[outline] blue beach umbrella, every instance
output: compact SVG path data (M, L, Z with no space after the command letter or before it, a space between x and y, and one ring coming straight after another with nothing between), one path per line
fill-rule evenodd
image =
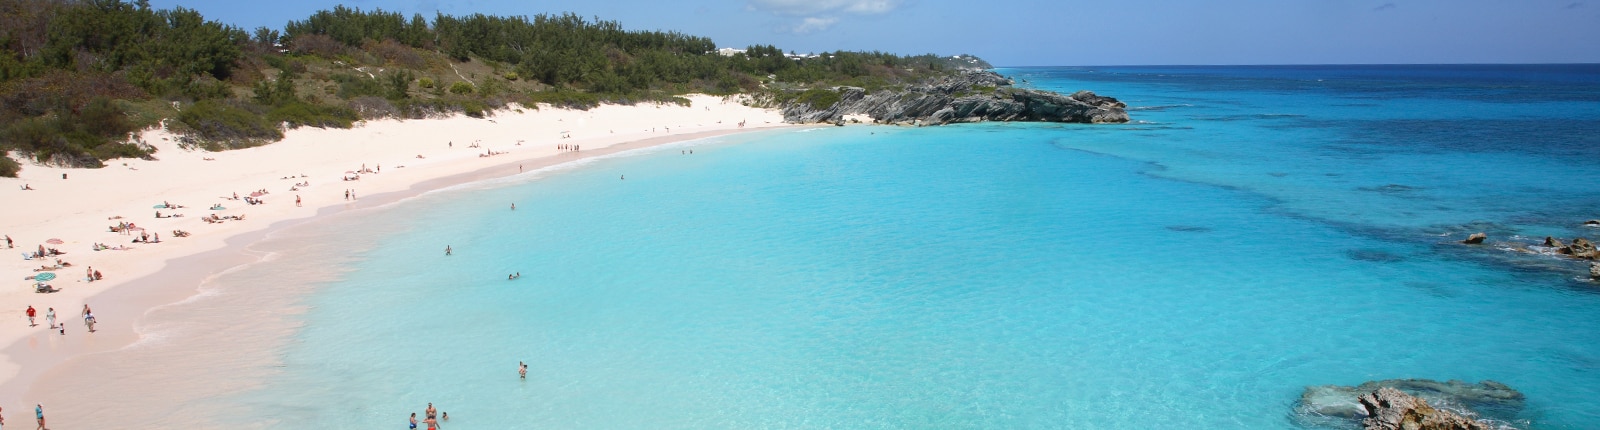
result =
M167 208L167 205L165 204L156 204L158 205L154 205L153 208Z
M56 278L56 274L52 272L44 272L36 275L35 278L36 281L43 282L52 280Z

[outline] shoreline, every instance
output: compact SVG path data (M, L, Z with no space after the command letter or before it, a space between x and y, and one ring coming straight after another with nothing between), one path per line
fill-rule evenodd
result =
M26 327L19 308L10 327L0 331L0 341L10 345L0 352L0 404L17 410L30 399L70 397L70 393L56 393L41 384L63 369L94 361L95 355L125 349L146 339L142 322L159 309L193 300L206 294L203 284L229 270L261 260L265 255L252 255L251 245L287 228L321 220L340 213L378 207L435 190L492 179L512 176L524 172L590 158L673 143L765 129L791 127L770 111L737 106L743 116L765 114L771 117L754 117L750 128L733 128L731 123L664 135L640 128L640 132L613 135L614 131L587 138L530 140L532 144L518 148L492 148L512 157L484 160L457 156L437 165L403 171L408 180L389 181L378 187L379 191L351 202L338 201L302 208L287 205L286 198L269 195L262 198L275 200L279 208L303 209L298 211L279 211L264 217L252 216L248 225L255 228L233 228L229 231L207 233L209 241L163 250L168 252L118 255L129 262L120 265L101 260L93 263L94 267L120 276L91 284L68 281L69 270L90 266L81 262L65 270L52 284L77 294L34 295L29 287L25 294L13 291L0 296L13 298L13 306L21 308L31 301L40 313L39 327ZM479 120L456 117L436 122L458 123L497 122L546 116L595 117L595 112L547 109L515 113L500 111L495 117ZM611 108L627 125L640 126L646 123L669 123L672 118L662 118L640 110L661 110L662 106L606 106L595 110ZM66 306L55 304L58 320L68 327L66 337L44 329L45 305L39 305L42 299L59 299L52 302L67 302ZM34 237L22 238L17 233L32 227L55 227L55 219L36 225L19 224L15 219L4 219L8 234L19 241L17 252L32 244L23 240L42 240ZM435 120L413 120L380 125L389 127L377 132L369 126L333 132L381 134L393 128L421 128L434 125ZM80 233L64 245L54 245L69 253L61 258L69 261L85 259L81 248L88 242L99 243L97 238L83 240ZM96 334L88 335L78 316L82 303L91 303L99 321ZM32 177L4 182L27 182L41 170L52 176L62 171L80 177L89 170L28 166ZM209 153L162 148L160 156L212 156L225 157L236 152ZM102 213L73 213L81 225L87 220L97 223L100 216L125 211L126 207L105 209ZM581 153L556 152L553 145L565 142L587 146ZM161 202L166 190L155 190L133 198ZM701 96L693 107L667 108L680 111L709 108L701 103L717 99ZM71 422L70 415L61 413L65 408L52 408L57 422ZM372 159L409 153L413 148L393 149ZM116 251L101 251L90 258L117 255ZM360 159L340 159L323 162L357 163ZM147 137L162 137L163 131L146 132ZM313 135L328 134L326 130L306 130ZM273 145L237 151L270 150ZM186 241L187 238L164 238L166 242ZM409 175L418 170L426 170L429 175ZM320 172L319 179L326 184L327 172ZM12 269L19 265L13 262L0 269ZM214 185L208 188L227 189L229 185ZM110 236L115 234L100 230L97 235ZM196 201L183 201L190 206L198 205ZM238 186L238 181L220 181ZM231 227L245 223L230 221ZM114 188L120 184L100 184ZM563 135L578 134L562 130ZM179 166L160 166L169 170ZM251 182L267 182L252 178ZM303 130L294 130L292 136Z

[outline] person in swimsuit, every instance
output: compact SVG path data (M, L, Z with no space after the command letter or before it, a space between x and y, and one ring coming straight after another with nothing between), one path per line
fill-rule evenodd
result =
M519 362L519 374L522 379L526 379L527 369L527 365L523 362Z
M410 414L409 423L409 429L414 430L417 428L418 421L415 413L414 412Z
M437 411L434 407L432 403L430 402L425 410L425 417L428 419L435 419L437 415Z

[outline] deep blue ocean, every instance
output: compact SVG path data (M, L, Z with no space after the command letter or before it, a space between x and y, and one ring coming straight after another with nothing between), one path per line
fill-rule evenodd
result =
M303 326L281 354L280 372L259 388L215 402L244 405L232 419L308 428L400 429L430 401L452 416L444 428L919 428L1294 429L1306 425L1293 406L1306 386L1398 378L1504 382L1528 397L1512 424L1531 429L1600 429L1600 284L1587 282L1587 263L1515 250L1550 236L1600 238L1583 220L1600 218L1600 65L1564 66L1089 67L1001 69L1021 86L1067 92L1086 89L1127 102L1133 123L1108 125L993 123L930 127L858 126L768 131L676 144L429 194L305 227L324 242L293 253L341 255L318 269L338 276L304 298ZM1479 230L1491 237L1483 247L1457 243ZM245 271L303 270L266 263ZM530 366L526 381L515 375L519 360Z

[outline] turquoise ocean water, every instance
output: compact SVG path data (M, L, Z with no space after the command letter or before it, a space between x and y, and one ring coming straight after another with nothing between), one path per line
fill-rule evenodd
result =
M1600 285L1585 282L1586 266L1554 257L1454 244L1468 233L1487 230L1493 242L1533 242L1546 236L1600 235L1579 225L1600 213L1600 66L1373 66L1360 67L1033 68L1000 70L1024 86L1065 91L1089 89L1127 101L1135 122L1127 125L979 124L924 128L862 126L762 132L663 147L426 195L305 228L323 241L296 254L340 253L339 262L318 269L338 276L304 298L303 327L282 352L282 370L258 389L222 399L242 423L269 419L296 428L404 428L406 416L431 402L452 415L445 428L899 428L1278 429L1302 426L1292 407L1305 386L1397 378L1497 380L1529 396L1516 424L1539 429L1597 428L1600 424ZM299 270L268 262L247 271ZM530 365L528 380L516 378L517 361Z

